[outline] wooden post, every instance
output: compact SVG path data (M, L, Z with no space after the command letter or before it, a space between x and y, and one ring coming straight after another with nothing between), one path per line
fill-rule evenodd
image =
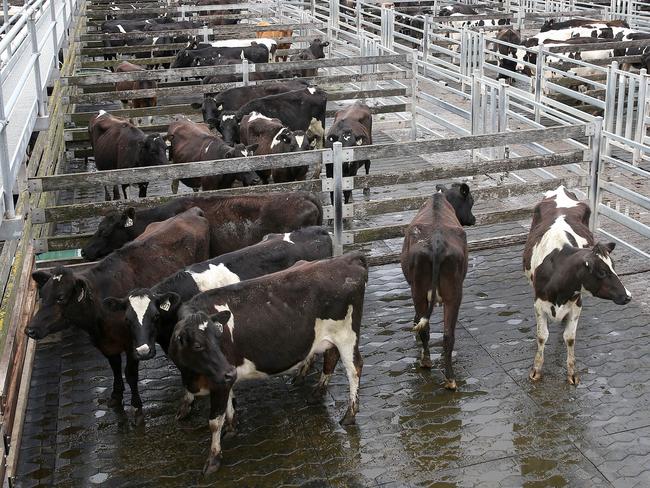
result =
M334 212L334 256L338 256L342 254L342 250L343 210L343 184L342 165L343 161L342 142L335 142L333 145L332 158L334 182L334 196L333 200Z

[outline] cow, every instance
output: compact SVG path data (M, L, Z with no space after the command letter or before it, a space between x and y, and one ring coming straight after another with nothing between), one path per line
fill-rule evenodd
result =
M256 112L252 112L251 114L244 116L239 127L240 133L240 139L243 144L257 144L256 155L276 154L294 152L309 149L310 141L303 131L295 131L300 133L297 134L290 130L277 118L270 118ZM258 170L257 173L261 179L263 184L268 184L273 170ZM302 166L297 167L298 173L306 175L309 167Z
M201 103L191 103L192 108L202 110L203 120L212 127L219 129L218 121L221 111L236 111L247 103L255 99L295 90L303 89L309 87L308 83L300 80L286 80L260 85L253 85L231 88L223 91L217 95L206 95Z
M257 146L256 145L246 146L239 144L232 146L228 145L220 136L213 134L205 124L198 124L188 119L173 121L169 126L166 139L169 144L170 161L175 164L199 161L219 160L232 158L252 156ZM259 183L259 179L253 171L244 171L235 173L180 179L183 183L194 191L230 188L237 179L245 186Z
M286 29L284 30L277 30L261 31L256 33L256 38L267 38L274 39L291 38L293 34L293 29ZM277 49L282 50L287 50L291 48L291 42L285 42L277 44ZM257 26L265 27L272 25L266 21L257 22ZM277 58L286 62L287 56L283 55Z
M137 80L135 81L122 81L115 84L116 91L154 89L158 88L156 80ZM156 107L157 102L157 98L155 96L151 97L139 98L131 100L130 104L132 108ZM140 66L131 63L127 61L123 61L116 67L116 72L121 73L125 73L142 71L146 71L146 69ZM125 106L129 105L129 100L122 100L122 102Z
M100 109L99 114L92 117L89 122L88 129L96 166L99 171L160 165L168 164L165 142L159 134L146 134L126 119L113 116ZM138 183L140 198L146 197L148 182ZM120 197L118 187L113 185L113 198L117 201ZM126 190L129 184L122 184L122 191L126 200ZM107 187L105 187L105 200L111 200Z
M305 61L310 61L325 58L324 48L330 45L329 41L323 42L318 38L315 38L307 48L297 53L290 56L290 61L294 62ZM318 68L309 68L300 70L292 74L297 77L314 77L318 75Z
M170 68L182 68L196 66L208 66L215 65L218 58L234 59L241 60L246 59L252 63L264 63L268 62L269 54L268 48L262 44L253 43L252 45L241 47L202 47L198 49L183 49L177 53L176 57L172 63Z
M466 234L462 226L475 224L476 219L472 213L473 199L468 186L464 184L454 185L449 189L439 186L436 194L423 205L405 231L405 237L401 254L401 267L406 280L410 287L415 308L414 329L422 344L420 366L427 369L432 367L429 349L430 328L429 323L433 308L436 303L444 306L443 351L445 385L447 389L456 390L456 385L452 362L452 355L455 339L455 329L462 297L463 283L467 271L468 255Z
M100 27L100 31L107 34L116 33L128 33L138 31L142 31L146 25L161 24L171 22L172 18L164 16L162 17L147 19L122 19L108 20L102 23ZM108 48L113 47L118 47L126 45L129 40L103 40L104 47ZM116 59L116 54L105 54L104 56L105 60Z
M555 19L548 19L541 27L539 32L547 32L553 30L560 30L577 27L580 27L588 25L596 25L603 24L610 27L618 27L629 28L629 24L622 20L618 20L606 21L594 19L571 19L567 21L561 21L559 22Z
M332 257L332 240L327 230L321 227L307 227L288 233L267 235L261 242L187 267L182 270L170 275L151 288L132 290L127 298L114 298L125 313L133 339L133 354L140 360L152 359L156 353L156 341L160 344L164 352L167 353L172 331L177 321L177 314L180 306L199 293L224 286L283 270L302 260L311 261Z
M210 454L204 467L204 475L219 469L222 454L220 445L221 431L226 422L232 429L234 418L232 387L237 382L280 374L309 365L314 354L324 353L323 371L316 390L324 392L340 356L349 380L349 405L340 423L344 425L353 424L359 407L358 391L363 362L359 349L360 331L368 265L362 253L354 252L339 257L313 262L300 262L286 270L201 293L182 306L178 313L179 321L173 331L168 354L180 371L186 391L177 415L181 418L188 413L196 395L210 393L209 425L212 435Z
M237 110L237 120L241 121L244 116L256 111L270 118L278 118L287 127L291 130L310 131L318 142L316 148L323 148L323 143L327 98L327 93L321 89L314 87L308 87L301 89L258 98L249 102Z
M586 293L622 305L629 303L632 295L621 282L615 271L610 254L615 248L615 243L597 244L589 228L591 210L587 204L579 201L574 193L561 186L554 190L546 192L542 201L535 206L531 226L524 249L523 266L526 276L533 288L535 317L537 326L537 351L529 377L533 382L541 379L545 345L549 335L548 322L561 322L564 326L563 336L567 350L567 379L570 384L578 384L579 377L575 370L575 358L574 349L577 325L582 308L582 294Z
M638 69L644 68L648 69L648 64L646 61L650 52L650 45L634 47L623 49L615 49L612 55L617 57L624 56L641 56L640 62L634 63L622 63L621 69L627 71L634 67ZM629 32L622 32L617 35L615 39L617 41L627 41L646 40L650 39L650 33L640 32L635 32L630 30Z
M511 28L501 29L498 33L495 40L500 41L493 44L494 48L500 55L498 62L498 66L503 70L515 72L517 71L517 60L516 62L517 45L521 44L521 37L519 32ZM499 72L497 78L498 80L502 79L513 80L513 78L503 73ZM502 44L504 43L507 43L511 45Z
M274 168L272 171L272 176L274 183L283 183L297 181L304 181L307 177L309 170L309 165L303 166L296 166L280 168ZM315 149L318 142L316 137L310 132L307 132L298 130L296 131L292 131L293 136L298 144L297 151L305 151ZM317 165L313 172L314 178L319 178L321 166Z
M141 234L150 223L164 220L194 206L201 208L209 222L211 231L210 244L210 258L259 242L265 234L290 232L299 228L323 224L323 212L321 202L316 194L305 192L292 192L290 193L267 193L256 195L223 196L213 195L190 195L174 199L167 203L151 209L136 210L131 207L121 211L114 211L103 218L97 230L82 249L82 256L89 260L99 259L118 249Z
M275 53L277 49L277 43L275 40L266 38L255 38L253 39L235 39L211 41L209 44L214 47L229 48L242 48L254 45L255 44L265 46L268 50L268 62L272 62L275 56Z
M91 341L109 361L114 377L113 386L109 406L118 407L122 405L124 386L121 370L121 353L127 351L125 376L131 390L131 404L141 414L142 403L138 391L138 361L131 353L130 336L123 312L114 312L110 305L103 302L105 297L125 297L131 289L151 286L172 272L195 262L206 259L208 255L210 234L209 224L200 209L192 208L148 229L132 242L82 271L78 271L60 266L51 271L33 271L32 276L39 290L40 306L24 332L31 338L37 340L55 332L70 328L80 329L89 334Z
M337 111L333 124L328 131L325 146L332 149L334 142L341 142L344 147L352 147L372 144L372 115L369 107L363 102L358 101L344 109ZM358 170L361 166L365 167L366 175L369 174L370 164L370 160L360 160L343 163L343 176L356 176ZM330 163L326 165L326 173L328 178L333 178L333 164ZM345 203L348 203L352 193L351 190L345 190L344 195ZM369 193L369 188L364 188L364 193Z
M478 13L475 9L468 5L462 4L455 4L451 5L445 6L440 9L438 13L439 16L450 16L454 14L465 15L478 15Z

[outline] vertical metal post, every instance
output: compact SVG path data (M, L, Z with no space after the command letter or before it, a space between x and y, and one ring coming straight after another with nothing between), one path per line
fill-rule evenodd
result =
M316 7L316 0L310 0L310 7L311 15L315 17Z
M470 113L471 121L471 135L478 135L479 131L480 110L481 102L481 85L480 80L478 77L478 71L471 74L471 115ZM472 148L471 155L473 162L477 157L477 150L473 149Z
M186 8L187 8L185 4L181 4L180 6L181 20L185 20L186 18Z
M342 237L343 225L343 183L342 166L343 162L342 143L336 141L333 145L332 158L334 182L334 196L333 200L334 208L334 255L337 256L342 254L343 241Z
M484 75L485 51L485 39L484 32L480 32L478 38L478 44L477 48L478 60L477 58L479 73L480 71L480 77Z
M51 20L53 24L52 36L53 42L53 54L56 60L55 66L58 66L58 28L56 20L56 13L55 2L54 0L50 0L50 14Z
M470 76L472 72L468 70L468 63L467 59L468 55L467 43L468 45L467 38L468 34L466 28L463 27L461 30L460 43L460 63L461 85L461 91L465 92L465 77Z
M507 95L508 85L505 79L499 80L498 103L498 119L497 121L498 125L497 129L499 133L507 132ZM498 158L505 159L507 156L508 151L506 146L502 146L498 151Z
M329 0L330 10L330 26L334 29L339 30L339 24L340 20L339 19L340 11L339 4L339 0Z
M362 27L361 20L362 19L361 12L361 3L362 2L359 1L355 2L355 21L357 32L359 35L362 31Z
M210 30L207 25L204 25L202 28L202 34L204 43L208 43L209 39L209 34Z
M543 45L539 45L537 51L536 69L535 80L535 101L534 114L536 123L540 123L541 117L540 106L541 102L542 90L542 80L544 76L543 69L544 71L544 56Z
M412 73L411 88L412 92L411 97L411 138L414 142L417 138L417 111L418 73L418 61L417 56L418 52L417 49L412 49Z
M242 62L242 77L243 85L247 87L250 83L249 78L249 62L247 59L243 59Z
M595 232L598 226L598 219L600 196L601 155L601 149L602 129L603 119L597 116L592 123L594 128L590 146L592 154L590 169L590 179L589 198L591 210L590 231Z
M45 106L44 87L41 80L40 59L40 54L36 32L34 15L32 12L27 21L28 29L32 47L32 52L35 56L34 64L33 66L37 96L38 116L44 116L47 114L47 110Z
M648 79L647 70L644 68L640 70L639 90L638 94L637 111L637 122L634 140L638 143L642 143L646 132L645 125L645 119L647 103L646 96L647 98L647 89ZM641 154L639 149L635 147L633 154L633 164L638 165L641 158Z
M4 17L3 17L5 25L6 25L5 36L10 29L9 20L10 17L9 12L9 7L8 0L3 0L3 13ZM8 56L12 56L12 47L10 42L7 47L7 52Z
M423 58L424 66L423 70L423 74L426 78L428 76L428 72L427 68L429 53L430 31L430 24L431 22L430 17L428 14L424 16L423 32L422 45L421 43Z

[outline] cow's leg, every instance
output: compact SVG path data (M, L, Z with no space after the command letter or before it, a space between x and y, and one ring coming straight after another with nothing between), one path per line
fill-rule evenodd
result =
M315 359L315 354L313 354L306 359L300 367L293 379L292 383L295 385L298 385L303 383Z
M191 409L195 399L195 395L188 390L186 390L176 414L176 420L180 420L184 419L188 417L191 411Z
M411 292L415 310L414 325L413 330L417 335L421 343L422 347L420 359L420 367L428 369L432 367L432 362L430 358L429 341L430 337L429 314L429 301L433 298L430 291L431 285L431 276L429 271L431 268L430 261L423 259L415 259L413 268L411 272L413 279L411 286Z
M547 318L541 307L541 303L540 300L536 300L535 305L535 311L537 330L537 350L534 361L534 365L529 374L530 379L534 381L541 379L542 374L541 372L544 360L544 348L549 335Z
M179 179L173 179L171 185L171 189L173 194L177 194L179 185Z
M209 425L212 437L209 457L204 465L203 474L206 475L216 472L220 466L222 457L221 444L221 437L222 429L225 423L230 387L220 386L215 390L210 392L210 404Z
M370 164L371 164L370 160L365 160L363 163L365 170L365 175L369 175ZM364 185L363 192L364 196L368 197L370 194L370 186L368 182Z
M107 186L104 186L105 194L105 201L111 201L112 199L109 191Z
M119 188L118 185L114 185L113 188L113 199L115 200L119 200L120 198Z
M131 405L141 412L142 406L142 402L140 397L138 388L139 366L139 361L131 357L131 355L127 354L127 359L125 369L125 376L131 391Z
M231 387L228 398L228 402L226 407L225 422L225 428L227 433L234 433L236 430L236 420L235 401L233 391Z
M339 350L335 347L331 347L323 353L323 369L319 381L314 389L314 396L322 396L326 391L331 377L340 358Z
M575 306L566 319L565 329L563 335L564 340L567 348L567 378L569 383L575 385L579 384L579 377L575 372L575 354L574 352L576 333L578 321L581 313L581 307Z
M456 293L449 302L445 302L444 307L443 353L445 382L445 388L452 390L456 390L456 385L452 362L452 354L455 342L455 330L460 306L462 297L462 290L456 290Z
M127 189L129 185L127 184L122 184L121 186L125 201L128 197L127 196Z
M108 402L108 407L117 407L122 405L123 393L125 388L122 376L121 363L121 354L117 354L107 357L114 376L113 386L113 390L111 394L111 397Z
M358 347L358 337L356 333L351 333L349 339L342 344L337 345L342 362L345 368L349 383L349 406L344 416L339 423L342 425L350 425L355 423L355 416L359 409L358 402L358 392L363 362Z
M146 182L144 183L140 183L138 184L139 190L139 198L145 198L147 193L148 183Z

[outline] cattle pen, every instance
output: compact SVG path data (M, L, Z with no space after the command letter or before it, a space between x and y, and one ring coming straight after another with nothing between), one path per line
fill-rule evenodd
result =
M650 14L638 0L603 2L513 0L480 2L477 14L457 15L453 23L440 11L453 2L313 0L185 3L172 0L38 0L7 21L1 43L0 154L3 199L0 325L0 416L3 441L2 485L13 487L54 486L251 486L370 487L451 486L650 486L649 356L650 208L650 78L634 48L650 47L650 39L610 41L617 53L609 60L586 61L545 43L525 49L536 57L523 61L506 48L524 49L494 37L505 21L531 36L547 22L581 18L624 21L639 32L650 33ZM183 391L180 372L163 352L139 366L144 419L134 417L127 390L124 409L108 406L112 372L86 335L69 328L35 342L23 333L40 302L32 272L62 265L77 271L89 267L80 252L104 217L115 211L152 209L193 193L187 186L172 193L173 181L308 165L306 180L204 191L207 196L309 191L319 196L336 255L361 250L370 264L359 344L363 364L356 426L343 428L337 423L347 403L348 381L339 366L323 399L312 399L311 390L321 373L319 359L302 385L285 375L236 385L238 430L222 440L224 455L220 471L205 478L201 471L210 435L206 422L209 402L198 400L189 420L174 419ZM291 73L327 92L326 132L338 110L363 101L372 113L372 144L294 152L97 171L88 125L100 109L128 120L147 134L165 134L173 121L203 122L202 110L192 107L208 96L236 86L271 85ZM522 256L535 204L562 184L592 207L589 225L599 241L616 243L616 271L634 298L624 307L586 296L576 342L580 385L567 385L561 327L551 326L543 381L531 382L527 374L537 345L533 294L523 272ZM433 308L431 341L433 370L418 367L418 344L413 335L413 301L399 264L405 227L439 186L463 182L471 187L476 225L466 228L469 258L453 356L459 389L447 391L438 361L442 350L442 308ZM255 38L282 31L272 62L167 68L190 38L204 43ZM105 19L130 19L135 14L195 21L201 25L165 32L174 42L157 44L161 31L128 32L102 32ZM330 42L322 59L290 60L316 39ZM128 199L104 201L104 187L129 184ZM371 160L370 174L343 175L347 162ZM503 69L503 59L528 66L533 74ZM116 73L115 68L126 59L145 70ZM603 47L597 42L576 46L576 53L596 52ZM156 106L133 108L132 101L155 96ZM148 181L148 197L136 198L136 184ZM117 82L149 82L118 92Z

